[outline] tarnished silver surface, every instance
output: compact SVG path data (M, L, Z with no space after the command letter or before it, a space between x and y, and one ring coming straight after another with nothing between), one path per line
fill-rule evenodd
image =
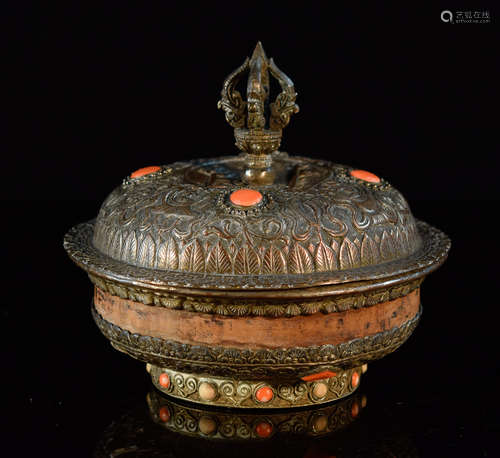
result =
M171 271L205 274L246 275L271 275L279 278L288 275L347 270L402 258L414 253L422 244L406 201L399 192L385 182L375 186L348 175L349 168L321 161L282 156L279 170L284 180L293 179L292 186L287 182L257 187L264 197L261 203L248 209L236 208L228 199L232 191L244 186L238 174L245 167L241 158L233 157L192 164L174 164L164 168L171 172L151 176L136 183L126 183L114 190L104 203L96 220L93 244L102 253L135 266ZM211 184L193 182L202 171L213 179ZM292 175L300 168L299 177Z

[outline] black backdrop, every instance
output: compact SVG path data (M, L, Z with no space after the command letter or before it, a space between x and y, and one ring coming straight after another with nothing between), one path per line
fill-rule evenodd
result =
M36 451L59 456L90 456L103 431L127 405L127 399L142 399L149 387L142 365L112 350L95 328L89 313L90 284L62 250L62 237L70 226L94 217L103 198L130 172L142 166L236 152L231 129L216 106L223 79L249 55L260 39L267 53L295 81L300 109L284 133L283 149L292 154L314 156L367 169L389 180L404 193L416 216L446 231L454 242L448 263L423 284L424 317L414 336L399 352L372 366L364 384L371 400L372 423L384 411L390 430L396 423L412 440L420 456L494 456L499 428L496 390L499 380L496 295L499 251L497 241L498 167L498 53L500 12L490 6L354 5L347 7L334 3L258 4L104 3L31 4L19 1L3 11L5 102L2 188L5 285L2 291L2 329L6 411L3 420L10 431L7 456L21 456ZM489 24L448 24L439 19L442 9L489 11Z

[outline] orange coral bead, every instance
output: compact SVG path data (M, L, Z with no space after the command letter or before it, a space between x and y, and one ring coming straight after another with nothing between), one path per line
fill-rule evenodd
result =
M160 408L158 414L161 421L166 423L167 422L169 421L170 417L170 413L167 407L165 406L164 406Z
M230 196L230 201L235 205L245 207L249 207L260 203L263 197L260 192L252 189L239 189L239 190L232 192Z
M379 177L372 173L364 170L358 170L353 170L349 173L354 177L368 182L374 183L378 183L381 181Z
M331 378L336 376L336 373L331 371L326 370L328 371L323 371L318 373L302 377L302 380L307 382L316 380L325 379Z
M351 382L353 387L357 387L359 383L360 379L358 372L353 372L351 379Z
M170 385L170 379L168 375L169 374L163 373L159 376L159 383L161 387L168 388Z
M162 168L158 166L150 166L142 168L141 168L133 172L130 176L132 178L136 178L141 177L158 171Z
M273 397L273 390L268 386L263 386L256 391L255 396L258 401L261 402L265 403L270 401Z
M256 430L255 430L258 436L262 438L266 438L270 436L272 432L273 428L272 425L267 422L261 422L256 426Z

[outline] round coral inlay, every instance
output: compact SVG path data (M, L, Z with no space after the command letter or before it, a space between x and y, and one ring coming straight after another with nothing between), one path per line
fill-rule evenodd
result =
M273 428L271 424L267 422L261 422L256 426L256 430L255 430L258 436L262 438L266 438L270 436L272 432Z
M167 407L165 406L164 406L160 408L158 414L162 422L168 422L170 418L170 413Z
M378 183L381 181L379 177L372 173L364 170L358 170L353 170L349 173L354 177L368 182L374 183Z
M159 377L158 381L161 387L162 386L164 388L168 388L170 385L170 379L167 373L162 373Z
M207 382L202 382L199 387L198 392L201 399L205 401L210 401L214 400L217 394L217 391L215 387L211 384Z
M239 189L239 190L232 192L230 196L230 201L235 205L243 207L250 207L255 205L261 202L263 197L259 191L251 189Z
M130 176L132 178L137 178L156 172L157 172L162 168L159 166L150 166L142 168L141 168L133 172Z
M351 382L353 387L357 387L359 383L360 379L358 372L353 372L351 379Z
M255 395L256 399L260 402L265 403L269 402L273 397L273 390L268 386L263 386L256 391Z
M327 395L328 390L328 386L324 383L316 383L313 388L313 395L317 398L322 398Z

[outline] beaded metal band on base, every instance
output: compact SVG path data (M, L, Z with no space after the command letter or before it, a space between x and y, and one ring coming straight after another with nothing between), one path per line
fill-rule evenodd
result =
M237 408L289 408L316 405L337 400L347 396L354 392L359 386L361 375L366 366L345 370L329 371L316 379L299 380L295 382L246 380L208 376L203 376L175 371L148 364L147 369L151 376L154 386L163 393L173 397L192 402L213 406Z
M367 402L366 395L356 394L348 398L322 408L281 412L263 411L252 413L247 411L239 412L218 411L213 409L209 410L199 406L181 405L152 390L147 396L148 406L152 420L168 430L185 435L222 441L259 440L270 439L277 436L306 436L319 437L342 429L354 422L360 415Z

